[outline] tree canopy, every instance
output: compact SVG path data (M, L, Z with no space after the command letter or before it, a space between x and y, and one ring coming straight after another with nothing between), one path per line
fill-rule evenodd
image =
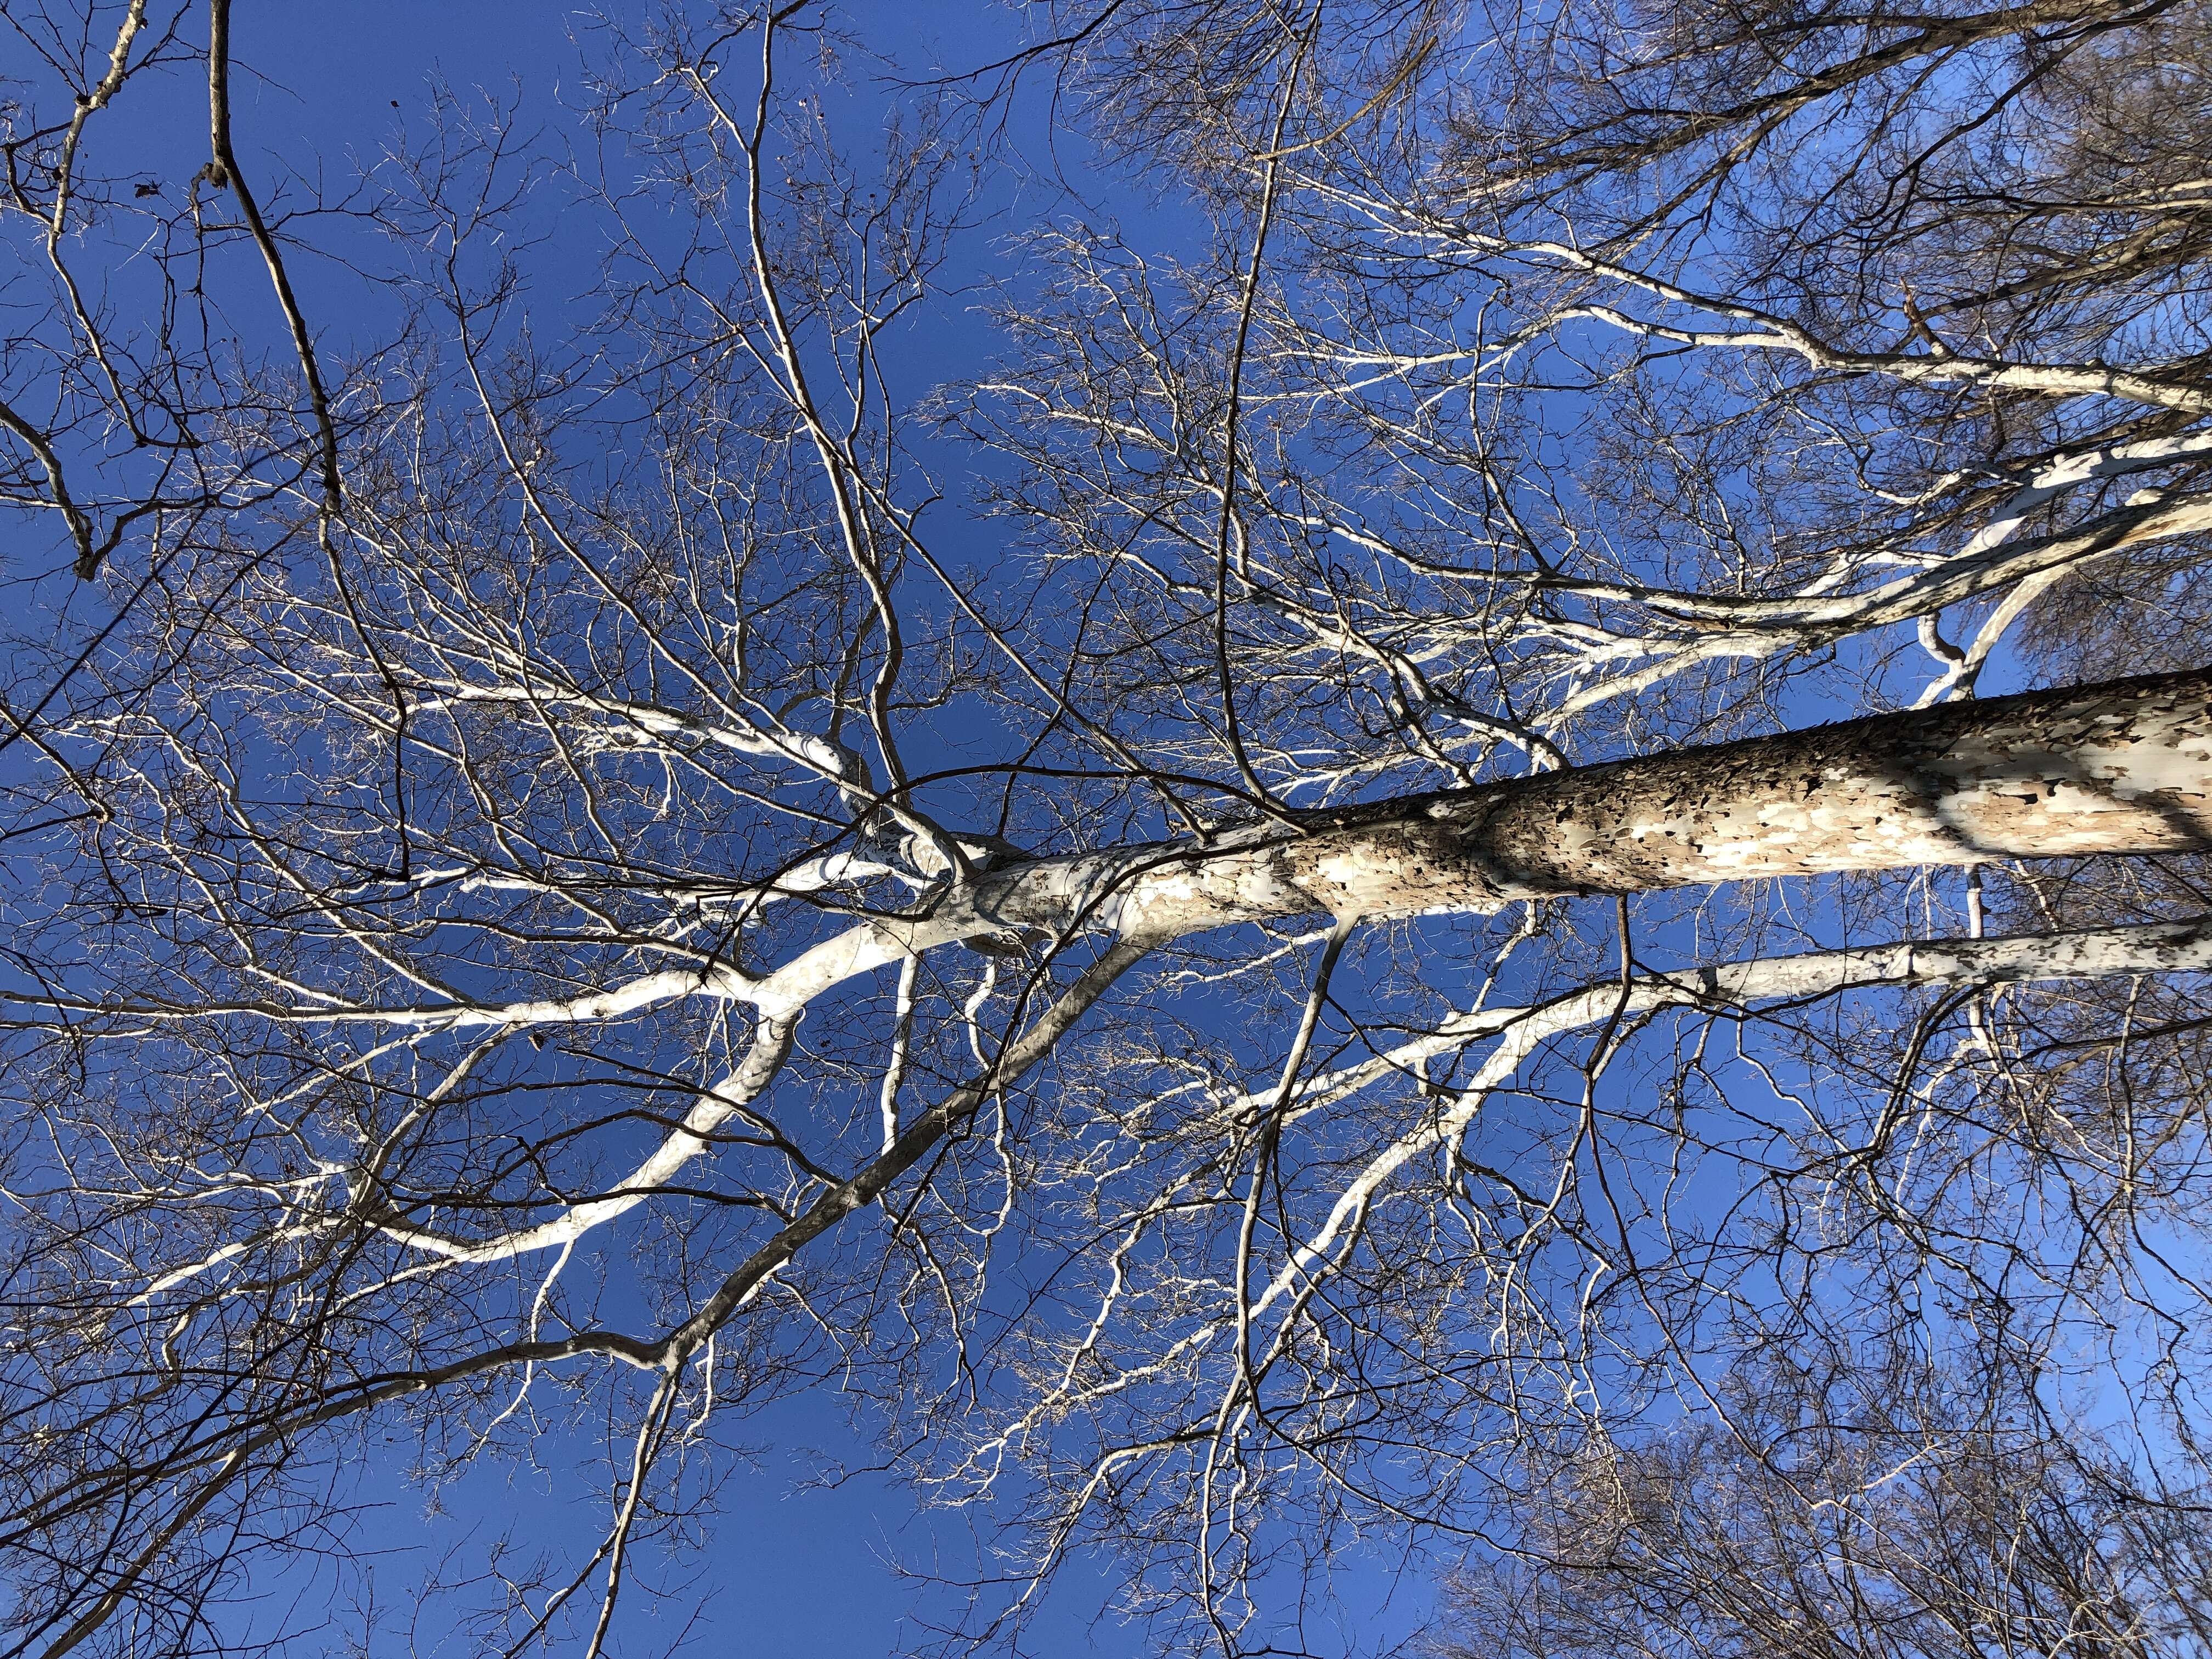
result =
M1316 1613L1356 1553L1443 1585L1430 1650L1536 1656L2173 1656L2212 1644L2207 1402L2212 626L2212 12L2199 0L1844 6L1823 0L1031 0L933 55L872 1L611 6L577 26L561 88L431 88L372 156L293 153L250 127L257 17L222 0L0 5L0 497L11 655L0 690L0 1655L328 1651L337 1626L264 1607L338 1590L384 1547L351 1514L393 1443L426 1498L504 1459L597 1498L588 1526L431 1528L401 1617L345 1628L360 1650L658 1651L690 1627L638 1610L677 1598L772 1402L835 1387L875 1459L981 1540L968 1559L917 1564L917 1647L1017 1652L1072 1562L1103 1571L1133 1652L1359 1652L1382 1638Z

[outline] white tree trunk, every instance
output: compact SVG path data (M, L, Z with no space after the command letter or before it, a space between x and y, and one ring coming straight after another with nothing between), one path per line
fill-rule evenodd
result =
M975 910L1010 923L1066 927L1086 902L1126 937L1172 937L1230 923L1318 912L1381 918L1446 910L1488 910L1510 900L1550 895L1623 893L1735 880L2051 856L2145 854L2212 848L2212 671L2196 671L1881 715L1798 732L1304 817L1302 836L1271 825L1231 846L1173 843L1017 868L978 888Z

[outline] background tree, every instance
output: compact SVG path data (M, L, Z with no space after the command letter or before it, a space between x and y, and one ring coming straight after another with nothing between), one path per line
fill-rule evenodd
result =
M2113 1654L2191 1650L2207 1632L2202 1514L2166 1492L2140 1490L2101 1450L2014 1429L2037 1412L2006 1379L1979 1376L1959 1390L1909 1362L1872 1364L1857 1353L1806 1371L1734 1378L1730 1404L1749 1442L1696 1428L1634 1448L1590 1447L1534 1500L1527 1524L1543 1548L1509 1565L1496 1561L1457 1587L1448 1651L1554 1656L1601 1654L1975 1655L2043 1651Z
M617 1644L623 1584L684 1559L751 1410L834 1376L932 1497L985 1516L1006 1554L950 1640L1013 1640L1062 1560L1106 1551L1151 1648L1311 1649L1304 1599L1355 1538L1464 1561L1468 1603L1535 1651L2179 1651L2201 1637L2202 1017L2212 944L2196 860L2212 836L2212 684L2191 657L2207 510L2199 228L2201 7L1887 13L1109 3L1049 17L1001 65L905 99L859 159L830 125L858 46L813 6L619 18L592 36L582 159L463 99L381 161L328 235L400 301L381 346L343 358L305 320L285 240L228 137L228 21L97 11L19 114L24 264L59 296L9 353L17 503L110 607L10 701L9 1339L0 1371L9 1653L204 1651L242 1640L233 1607L295 1556L337 1553L369 1434L404 1426L429 1481L573 1434L599 1439L605 1527L545 1556L478 1540L432 1575L470 1643ZM123 247L121 191L70 182L115 100L172 75L204 79L226 221L185 230L128 326L69 301L75 248ZM1032 216L992 313L1004 360L951 388L898 384L900 333L952 289L995 185L979 167L1048 81L1102 171L1159 188ZM186 372L181 272L228 234L277 319ZM530 285L535 237L562 218L602 240L604 306L581 319ZM193 483L173 500L119 369L127 339Z

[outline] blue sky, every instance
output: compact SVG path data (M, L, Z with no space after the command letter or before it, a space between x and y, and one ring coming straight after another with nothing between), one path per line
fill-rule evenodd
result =
M731 1431L761 1455L723 1481L701 1546L667 1577L652 1567L625 1601L618 1652L665 1651L704 1597L693 1650L740 1655L915 1654L963 1609L950 1585L987 1571L963 1515L921 1511L896 1480L868 1469L880 1452L832 1370ZM581 11L543 4L296 3L240 0L234 16L236 147L261 198L280 215L312 196L342 205L356 171L375 169L387 148L427 138L434 86L512 106L520 127L542 130L548 149L589 143L575 116ZM432 1499L406 1476L415 1452L408 1423L396 1414L351 1442L340 1500L356 1504L354 1540L387 1605L436 1568L444 1537L514 1531L522 1544L561 1554L564 1577L595 1544L607 1517L605 1451L588 1434L548 1429L525 1461L479 1462ZM975 225L887 355L894 401L908 404L978 369L998 344L972 302L991 280L1022 278L1010 254L1016 232L1045 214L1120 220L1147 252L1201 238L1206 226L1088 164L1080 141L1045 127L1041 84L1013 112L1008 149L985 155ZM375 344L398 319L398 289L382 280L396 255L371 226L334 214L301 223L294 270L312 321L333 357ZM98 168L175 209L207 153L204 94L185 71L149 81L97 123ZM526 300L538 337L550 340L594 313L610 217L579 210L556 177L516 216L532 246ZM1020 7L856 2L842 12L865 45L915 73L988 63L1013 46ZM1316 1610L1303 1644L1318 1651L1379 1651L1411 1629L1427 1608L1424 1585L1395 1583L1380 1559L1344 1563L1340 1606ZM1113 1564L1080 1559L1066 1570L1019 1652L1116 1656L1150 1651L1146 1633L1099 1616L1117 1581ZM1003 593L1030 574L999 541L1003 525L963 510L962 470L990 464L921 439L946 490L927 529L955 570L993 572ZM320 1626L329 1577L276 1568L258 1579L234 1616L259 1634L307 1629L299 1649L337 1648L349 1631L343 1605ZM1776 946L1893 927L1898 906L1850 910L1833 888L1787 883L1760 902ZM267 283L251 250L234 242L210 291L240 335L290 368ZM1006 736L985 713L962 729L920 712L907 733L916 769L1001 759ZM859 58L830 94L829 124L849 149L864 153L898 90ZM1681 901L1662 896L1636 909L1638 957L1650 966L1698 954ZM1438 927L1419 963L1437 992L1460 999L1484 953L1472 935ZM472 1652L442 1607L428 1611L417 1641L404 1615L383 1626L374 1654ZM1610 971L1612 911L1584 906L1586 951L1562 948L1530 973ZM148 262L111 246L105 297L126 320L139 314ZM631 1380L599 1373L580 1382L594 1396L571 1416L621 1425ZM1238 991L1177 1006L1195 1027L1240 1030ZM1781 696L1772 714L1793 725L1835 714L1808 680ZM1279 1063L1280 1021L1239 1049L1234 1064L1261 1073ZM620 465L624 430L612 419L586 437L588 465ZM92 621L106 594L60 575L48 589ZM68 564L59 540L45 549L13 549L5 574ZM1510 1164L1523 1123L1502 1109L1496 1147ZM1718 1158L1697 1173L1718 1208L1729 1166ZM1350 968L1339 986L1348 1001L1374 1002ZM624 1311L635 1287L617 1282L605 1292L610 1312ZM631 1273L627 1239L611 1251L610 1279ZM1639 1084L1626 1066L1604 1085L1626 1097ZM272 1504L254 1518L281 1531L288 1512ZM1019 1261L992 1292L1018 1293ZM617 146L606 159L618 185L627 165ZM1524 1107L1546 1082L1524 1075ZM824 1489L827 1473L859 1470Z
M876 1455L831 1379L750 1424L744 1438L768 1449L725 1485L708 1546L683 1574L691 1590L661 1611L635 1592L625 1604L626 1650L654 1650L676 1634L698 1592L709 1591L689 1651L841 1659L919 1651L928 1638L915 1615L957 1613L957 1607L899 1575L898 1565L957 1578L975 1550L963 1516L922 1512L896 1480L861 1472L826 1490L818 1479L833 1462L865 1468ZM263 200L302 201L307 182L337 198L407 131L423 133L434 83L518 105L522 125L541 125L556 143L574 131L582 10L523 0L334 0L284 5L241 0L234 12L234 143ZM539 1470L488 1461L439 1497L436 1528L426 1524L426 1495L404 1477L409 1437L371 1431L359 1472L360 1548L373 1558L376 1600L401 1601L432 1561L434 1536L514 1524L523 1538L587 1551L605 1519L604 1492L592 1480L561 1480L563 1463L589 1449L553 1439L539 1447ZM968 238L932 314L902 334L891 365L908 400L973 368L992 337L958 293L965 283L1004 275L1005 238L1032 214L1067 210L1073 199L1032 181L1048 167L1086 192L1089 206L1173 237L1154 205L1083 171L1082 147L1066 134L1045 135L1031 106L1011 137L1035 172L1002 166L983 181L989 212ZM1017 38L1013 11L995 6L863 0L843 9L872 47L912 70L976 64L1000 57ZM135 86L99 125L106 167L144 169L175 190L204 156L204 109L188 76ZM1101 1616L1111 1576L1101 1563L1066 1571L1023 1652L1133 1656L1147 1651L1142 1632ZM334 350L374 341L387 323L376 283L328 258L302 254L294 271L319 338ZM1400 1586L1378 1562L1346 1563L1358 1634L1340 1630L1323 1646L1403 1634L1426 1606L1425 1588ZM259 1631L315 1626L330 1585L273 1575L240 1616ZM531 306L540 319L589 307L589 287L565 295L554 286L565 274L597 269L598 247L539 249ZM865 149L893 91L862 66L850 76L831 123L854 149ZM319 250L357 248L372 274L377 241L329 220L305 233ZM958 563L989 560L947 506L935 528ZM404 1615L377 1641L376 1652L408 1650ZM227 290L234 306L262 303L267 290L241 280ZM335 1603L326 1640L342 1639L351 1620ZM450 1638L426 1650L461 1652L465 1638ZM429 1610L425 1638L444 1628Z
M958 1611L897 1575L897 1564L959 1579L973 1558L963 1517L921 1513L896 1481L868 1473L821 1490L824 1468L872 1462L872 1443L854 1431L834 1376L752 1420L744 1437L769 1449L725 1484L709 1540L684 1577L708 1596L695 1650L736 1655L869 1656L917 1652L927 1642L923 1620ZM235 12L235 145L264 199L280 200L288 172L342 198L354 169L371 167L402 131L422 132L433 82L517 103L522 125L573 134L581 13L562 6L485 0L474 3L291 4L241 0ZM984 179L982 201L991 211L966 238L941 293L902 335L890 364L905 401L974 369L994 341L962 290L1006 272L1006 239L1032 216L1077 206L1006 161ZM588 1552L605 1516L603 1486L585 1472L562 1480L585 1446L549 1437L534 1470L489 1461L442 1496L444 1528L517 1527L526 1538ZM845 9L872 47L915 70L988 63L1014 43L1014 13L1000 7L862 0ZM362 1466L360 1547L376 1558L380 1595L399 1595L431 1562L422 1494L399 1478L408 1443L402 1428ZM204 156L204 114L189 76L178 76L118 106L100 128L110 168L134 150L167 185L178 189ZM1172 242L1186 228L1152 200L1087 170L1077 140L1043 131L1034 103L1020 110L1012 140L1041 174L1048 161L1083 194L1085 206L1138 227L1148 247ZM1064 1574L1024 1652L1114 1656L1146 1653L1145 1634L1097 1617L1112 1575L1102 1564L1081 1564ZM535 250L531 305L542 326L589 312L602 221L550 214L551 244ZM389 323L377 284L331 259L302 257L295 268L312 319L333 349L374 341ZM1346 1563L1348 1632L1310 1632L1314 1648L1382 1647L1407 1631L1426 1608L1422 1586L1395 1587L1380 1560ZM863 150L892 93L857 64L830 118L849 144ZM961 522L957 482L932 531L957 567L988 563L993 526ZM647 1595L633 1595L625 1606L626 1650L651 1651L680 1627L690 1595L659 1617ZM310 240L374 261L378 243L326 220ZM240 280L226 290L238 307L268 304L265 285ZM933 738L958 760L953 733L915 732L918 760L934 763ZM376 1651L406 1651L403 1620ZM272 310L240 327L274 328ZM465 1652L460 1638L425 1650ZM277 1617L274 1597L253 1616Z

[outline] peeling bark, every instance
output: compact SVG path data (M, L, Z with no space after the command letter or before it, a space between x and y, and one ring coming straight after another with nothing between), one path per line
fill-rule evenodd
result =
M1264 840L1206 848L1183 842L1021 867L981 884L974 910L1004 922L1066 927L1086 902L1125 936L1166 938L1228 924L1319 912L1380 918L1450 910L1486 910L1516 899L1560 895L1617 894L1735 880L2055 856L2143 854L2212 849L2212 669L1881 714L1818 728L1304 816L1302 837L1269 826Z

